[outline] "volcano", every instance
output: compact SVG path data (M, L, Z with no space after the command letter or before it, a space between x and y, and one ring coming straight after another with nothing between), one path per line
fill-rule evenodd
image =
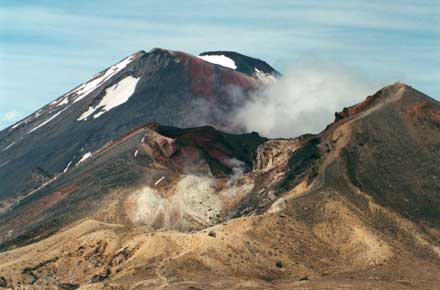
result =
M154 49L149 52L140 51L115 64L24 119L0 132L0 287L35 289L426 289L437 289L440 280L440 102L405 84L396 83L381 89L361 102L335 113L335 120L320 133L284 139L268 139L254 132L246 132L232 120L235 113L255 91L283 77L266 62L234 52L222 51L205 52L197 56L164 49Z
M92 78L14 125L0 132L0 158L3 169L0 173L1 186L0 191L0 199L10 198L14 200L23 197L65 171L109 142L118 138L132 130L149 122L157 122L164 125L187 127L211 125L231 131L240 131L241 128L234 128L229 118L245 99L248 92L258 87L261 82L280 75L264 62L237 54L228 55L232 58L223 57L233 63L236 60L240 70L246 73L206 61L202 58L179 52L161 49L153 49L148 53L140 51L124 59L96 75ZM204 53L204 59L210 54Z

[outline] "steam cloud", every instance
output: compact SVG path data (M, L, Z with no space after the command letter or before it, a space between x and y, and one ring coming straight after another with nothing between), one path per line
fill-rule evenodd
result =
M234 119L237 126L243 126L247 132L255 131L264 136L273 138L286 137L295 137L307 133L318 133L334 120L334 113L344 107L354 105L373 92L377 85L359 72L349 67L338 64L317 59L303 58L290 65L283 77L271 85L262 89L253 95L249 101L239 110Z
M229 160L230 164L232 167L232 174L229 179L226 185L229 186L236 186L238 181L244 173L245 169L245 163L242 161L235 158L233 158Z

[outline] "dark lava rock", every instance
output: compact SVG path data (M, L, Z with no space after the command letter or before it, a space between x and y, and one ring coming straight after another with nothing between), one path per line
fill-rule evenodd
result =
M275 70L262 61L241 55L240 67L245 67L249 75L236 70L229 69L204 61L198 57L181 52L162 49L154 49L149 52L139 51L118 63L123 68L113 73L115 65L105 70L86 82L90 91L83 92L79 87L66 93L14 125L0 131L0 164L6 164L0 170L0 200L12 197L18 194L26 194L42 185L54 176L63 172L69 163L76 164L86 152L94 152L110 141L114 140L147 122L158 122L166 125L182 127L195 127L209 124L232 131L242 131L243 128L235 128L232 119L234 110L247 99L247 93L258 87L258 81L253 75L256 68L268 73ZM106 89L116 85L127 76L138 79L134 92L126 102L108 111L98 118L92 117L80 119L82 115L91 108L96 107L106 95ZM231 86L237 87L243 92L240 96L225 89Z
M6 279L4 277L0 277L0 287L7 287L8 286L7 283Z
M275 265L277 266L275 267L281 268L285 267L284 266L283 262L281 261L277 261Z
M58 289L61 290L72 290L77 289L81 286L78 284L62 283L63 284L58 284Z
M275 76L281 76L281 74L268 64L265 61L247 56L236 52L230 51L211 51L207 52L200 53L200 56L213 55L222 55L232 59L237 67L236 70L247 75L252 76L256 74L256 69L262 72L267 74L271 74Z

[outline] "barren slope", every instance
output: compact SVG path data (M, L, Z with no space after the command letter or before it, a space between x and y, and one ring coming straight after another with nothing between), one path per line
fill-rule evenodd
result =
M56 176L76 165L89 153L97 151L103 146L136 128L150 122L158 122L163 125L187 127L214 125L218 128L227 128L231 132L240 130L232 125L229 116L247 99L247 94L261 85L261 75L248 70L257 65L263 75L269 77L277 72L266 64L262 68L259 60L252 59L252 63L246 63L249 59L242 58L240 67L246 64L249 74L209 62L187 53L156 48L148 52L140 51L126 58L97 74L87 81L12 126L0 131L0 212Z
M192 129L180 129L152 124L137 129L100 149L81 164L0 217L3 249L10 249L0 254L0 282L4 285L26 285L29 289L152 289L437 289L440 282L440 189L440 106L438 102L406 85L398 83L384 88L361 103L336 114L336 121L320 134L291 139L266 140L255 134L235 135L225 134L208 127Z

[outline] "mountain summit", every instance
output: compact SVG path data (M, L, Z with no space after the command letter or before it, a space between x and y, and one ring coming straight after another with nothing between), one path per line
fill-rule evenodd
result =
M254 132L246 133L229 119L251 93L279 77L279 73L263 61L232 52L216 51L194 56L186 53L154 48L149 52L140 51L122 60L16 124L0 132L0 287L35 289L305 289L436 289L440 282L440 103L408 85L396 83L379 90L361 102L335 113L335 121L318 134L310 134L288 139L267 139Z
M204 52L199 55L199 57L209 62L221 65L238 71L251 76L262 79L267 79L269 80L279 76L281 74L264 61L241 54L236 52L228 51L211 51L209 52Z
M147 53L140 51L123 59L14 125L0 132L0 199L11 198L13 200L25 196L59 174L67 170L101 147L140 126L153 121L165 125L184 127L211 125L231 131L239 131L240 128L235 128L228 118L240 105L248 93L259 86L260 78L271 78L279 75L267 65L262 70L263 62L240 55L239 66L249 70L254 66L254 73L248 74L206 61L201 58L186 53L156 48ZM262 68L261 73L257 74L258 68Z

